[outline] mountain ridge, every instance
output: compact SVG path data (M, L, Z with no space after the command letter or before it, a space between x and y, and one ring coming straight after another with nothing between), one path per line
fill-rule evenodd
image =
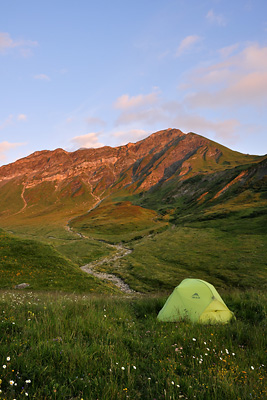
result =
M232 150L193 132L185 133L177 129L169 128L154 133L138 142L116 147L105 146L95 149L81 149L71 152L61 149L37 151L28 156L0 168L0 222L3 217L13 216L22 217L32 217L39 214L41 209L44 214L54 212L65 207L67 215L79 214L87 210L101 200L120 191L126 191L128 196L142 194L144 202L139 205L146 205L147 194L154 192L160 193L166 191L171 195L174 204L181 188L185 189L184 183L194 179L201 179L201 184L198 191L195 190L196 184L191 185L188 193L201 199L201 203L206 202L207 196L205 185L212 179L220 179L225 180L219 184L217 192L222 191L212 200L215 200L241 182L243 186L252 178L250 174L241 171L254 165L253 174L257 177L260 162L264 162L267 156L246 155ZM265 167L261 167L263 172L260 180L265 177ZM162 202L166 202L162 195Z

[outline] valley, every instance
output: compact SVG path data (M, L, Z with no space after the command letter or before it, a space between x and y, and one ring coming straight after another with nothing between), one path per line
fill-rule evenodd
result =
M76 291L117 291L116 283L103 279L104 274L113 275L133 291L143 293L155 293L169 291L185 277L200 277L225 290L237 288L264 288L266 284L267 160L266 156L254 156L238 153L196 134L191 133L185 134L176 129L168 129L153 134L141 141L116 148L82 149L72 153L59 149L52 151L40 151L9 165L0 167L0 226L3 230L4 243L8 241L21 248L21 253L12 254L12 245L8 254L2 257L2 287L13 287L21 282L22 277L29 280L32 289L68 290L58 283L65 272L55 269L49 261L57 279L49 278L35 282L31 277L31 268L39 271L40 276L47 273L43 265L42 251L49 258L57 255L64 265L69 265L79 275L82 282L75 287L69 282L68 287ZM25 259L26 247L42 247L39 258L35 254L35 265ZM13 270L9 280L5 271ZM88 275L83 271L90 271L91 282Z
M168 129L154 134L142 141L117 148L85 149L70 153L61 149L37 152L12 164L0 168L0 304L2 318L0 322L2 372L0 376L0 389L6 398L25 398L78 399L118 399L173 398L223 400L227 398L260 399L266 396L265 381L267 253L267 158L237 153L195 134ZM176 323L160 323L156 316L172 291L184 278L200 278L214 285L236 318L227 325L202 325L183 320ZM25 289L15 289L21 282L30 285Z

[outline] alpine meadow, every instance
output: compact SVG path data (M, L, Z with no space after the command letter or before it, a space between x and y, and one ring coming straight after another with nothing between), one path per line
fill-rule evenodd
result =
M223 400L228 399L262 399L266 397L266 360L267 206L267 156L256 156L239 153L195 133L184 133L177 129L167 129L154 133L140 141L117 147L106 146L95 149L80 149L71 153L61 149L39 151L0 168L0 349L0 399L64 399L68 400L171 399ZM214 286L234 316L229 323L194 323L184 316L174 322L160 322L157 316L175 287L188 278L204 280Z

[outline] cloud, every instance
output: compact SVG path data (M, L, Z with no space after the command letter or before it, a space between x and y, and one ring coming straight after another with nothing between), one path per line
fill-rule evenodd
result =
M135 143L135 142L140 140L148 136L149 134L149 132L145 130L141 129L132 129L128 130L125 130L115 131L113 134L114 137L119 139L120 141L120 145L122 145L131 142Z
M116 100L114 104L114 108L122 110L127 110L131 109L138 108L155 104L158 100L158 94L157 92L153 92L151 93L146 95L140 94L139 95L130 97L127 93L121 96Z
M100 134L92 132L94 133L90 133L83 135L74 137L70 140L77 146L79 147L92 148L96 148L101 147L104 145L98 141L98 135Z
M90 125L97 125L104 126L106 125L105 121L100 118L94 117L87 117L86 120L87 124Z
M236 51L240 45L239 43L235 43L235 44L228 46L225 47L218 50L218 51L222 58L228 58L231 54L232 56L232 53Z
M149 125L154 124L158 122L161 122L166 119L164 111L161 107L162 106L158 106L156 107L150 108L142 110L138 110L131 112L123 112L117 119L115 123L116 126L123 125L128 125L134 123L134 124L139 123L147 124Z
M8 126L12 124L14 117L11 113L0 125L0 130L2 130L6 128Z
M176 57L178 57L192 49L196 43L199 43L202 39L200 36L196 35L191 35L186 37L180 42L180 43L178 48L176 52Z
M19 114L17 117L18 121L26 121L27 120L27 116L24 114Z
M116 100L113 106L121 111L115 123L116 126L123 125L135 124L137 123L152 124L159 120L159 114L161 111L158 107L159 102L158 91L144 95L142 94L130 97L128 94L123 95ZM160 116L160 120L163 118Z
M6 153L10 150L23 145L26 143L12 143L5 141L0 143L0 160L2 161L6 160Z
M34 76L34 79L39 80L49 81L51 80L49 76L45 74L38 74Z
M0 125L0 130L3 130L14 123L16 120L19 121L25 121L27 120L27 116L24 114L18 114L15 119L14 114L10 114Z
M236 54L228 56L222 61L212 64L208 67L194 70L187 78L187 84L186 88L194 91L187 94L187 104L194 107L207 107L214 108L223 107L227 108L235 106L237 109L244 106L256 108L267 105L267 47L260 47L257 43L246 45L248 46Z
M192 131L208 137L211 133L215 138L226 140L230 143L235 143L239 138L238 131L241 125L237 119L217 120L211 120L201 115L194 113L187 113L185 110L174 118L172 122L173 126L177 126L183 131Z
M9 33L5 32L0 32L0 53L5 53L8 49L19 48L21 49L23 56L23 51L26 51L28 47L33 47L38 45L38 42L34 41L24 40L15 40L10 37Z
M225 17L221 14L215 14L213 10L212 9L207 13L206 18L210 23L215 24L221 26L226 26L226 22Z

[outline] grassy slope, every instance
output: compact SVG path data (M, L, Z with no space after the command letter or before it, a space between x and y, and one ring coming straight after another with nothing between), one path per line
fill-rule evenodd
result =
M232 232L223 232L220 228L206 227L177 227L156 235L152 235L132 244L133 252L120 262L116 267L112 267L116 274L120 276L133 288L142 292L154 292L170 290L180 283L183 278L192 277L207 280L219 288L260 288L264 290L267 281L266 260L267 236L262 234L247 234ZM110 266L104 266L105 270L110 271Z
M100 252L100 248L94 249L91 258L88 253L90 246L87 247L87 254L83 253L85 259L81 261L81 256L77 257L74 252L71 257L72 261L63 256L63 254L69 255L70 246L67 251L63 248L64 244L59 245L62 253L61 254L51 246L38 241L18 238L3 231L0 231L0 288L11 288L18 284L25 282L30 284L30 288L36 290L60 290L70 292L104 292L115 293L117 292L113 285L104 283L82 272L77 265L83 261L91 261L95 254ZM78 262L75 265L74 261Z
M111 198L106 199L98 207L88 214L86 214L73 220L71 224L72 228L78 231L89 235L94 238L107 240L113 242L129 241L142 236L147 235L155 230L165 229L166 222L159 220L159 216L155 211L133 205L130 201L115 201Z
M25 399L26 397L40 399L60 399L87 400L104 399L115 400L134 399L176 399L180 398L201 400L250 399L263 399L266 395L265 381L266 377L265 355L266 345L266 295L253 292L232 294L223 298L235 314L237 319L228 325L210 326L193 325L185 321L178 323L159 323L156 318L158 312L164 303L164 298L125 299L95 298L87 296L60 296L28 293L4 292L0 294L1 319L0 324L0 364L5 366L0 372L1 399Z

